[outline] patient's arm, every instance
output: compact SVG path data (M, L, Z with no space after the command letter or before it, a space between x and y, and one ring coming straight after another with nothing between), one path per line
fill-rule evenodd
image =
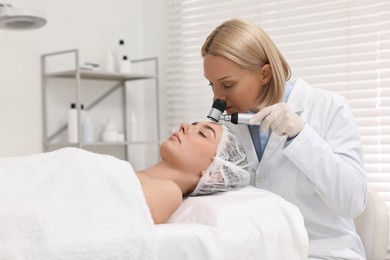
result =
M171 216L179 207L182 201L182 193L180 189L173 181L161 179L156 179L145 176L141 174L137 174L141 184L147 204L151 212L151 214L155 224L165 223Z

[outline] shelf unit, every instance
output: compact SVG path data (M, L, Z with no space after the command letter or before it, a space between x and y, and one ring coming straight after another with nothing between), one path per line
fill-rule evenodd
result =
M86 70L80 69L79 52L77 49L49 53L41 55L42 102L43 146L45 151L56 149L69 146L82 148L92 147L125 146L125 158L129 161L129 156L128 151L129 145L156 145L158 150L160 143L160 126L159 103L158 60L156 57L134 60L131 61L132 64L138 63L153 62L154 74L147 74L131 73L127 74L101 71ZM83 99L81 94L82 82L86 80L91 80L108 81L114 83L106 91L84 107L85 111L90 111L113 93L121 90L123 118L125 141L121 142L103 142L83 143L81 136L81 115L80 104L83 104ZM48 79L63 78L74 79L76 83L74 88L76 100L75 100L78 116L78 134L79 138L77 143L53 143L52 141L61 134L66 132L68 126L65 124L60 127L53 133L48 135L47 97ZM127 92L126 83L134 80L154 80L155 89L156 115L156 140L147 141L129 141L128 124L128 115ZM74 54L74 69L57 71L53 72L48 72L47 67L47 59L61 55L71 55Z

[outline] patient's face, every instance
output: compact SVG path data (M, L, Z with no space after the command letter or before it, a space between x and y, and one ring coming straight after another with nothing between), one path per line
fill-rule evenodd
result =
M212 161L212 157L214 157L222 134L223 128L218 124L210 122L198 122L190 125L185 123L181 124L179 129L175 132L161 145L160 154L162 159L170 162L181 169L187 171L195 171L200 172L206 169Z

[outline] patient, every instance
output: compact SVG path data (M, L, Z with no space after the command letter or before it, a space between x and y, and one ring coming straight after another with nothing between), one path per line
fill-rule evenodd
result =
M179 130L162 143L160 149L161 161L150 167L135 174L129 162L104 154L99 154L73 147L69 147L49 152L16 157L0 158L0 259L110 259L114 256L119 256L124 259L151 259L155 243L154 223L165 223L180 205L183 196L209 194L220 191L234 190L245 186L249 183L251 167L236 138L227 127L212 123L195 123L191 125L182 124Z
M166 141L161 144L160 151L161 161L150 167L136 173L144 192L145 198L155 224L165 223L180 205L184 196L188 195L192 196L210 194L220 191L225 191L238 189L246 186L249 182L252 169L245 153L237 138L227 126L209 122L199 122L191 125L183 123L178 131L174 132Z
M34 205L38 203L43 205L44 211L39 207L34 208L30 215L35 216L43 213L50 209L52 216L62 216L64 223L70 219L76 222L80 221L79 216L89 214L103 219L106 207L110 207L115 211L121 209L131 211L132 203L143 204L143 211L153 218L154 223L165 223L178 208L183 200L183 196L190 196L210 194L220 191L226 191L242 188L250 182L251 165L244 151L237 138L228 127L209 122L199 122L190 125L183 123L177 131L161 144L160 149L161 160L147 169L134 173L133 169L129 163L112 156L90 152L82 149L68 147L50 152L11 158L0 158L0 198L8 198L0 203L0 207L6 203L14 206L16 214L20 214L26 210L25 204ZM69 212L68 218L65 218L63 212ZM2 215L0 213L0 232ZM54 212L53 207L60 207ZM90 209L95 208L95 213ZM141 213L138 208L136 213ZM43 222L45 227L48 222Z

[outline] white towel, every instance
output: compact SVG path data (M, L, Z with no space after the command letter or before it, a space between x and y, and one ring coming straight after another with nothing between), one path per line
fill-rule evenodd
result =
M102 259L155 259L155 237L153 221L146 203L141 186L131 166L128 162L117 159L111 156L97 154L74 148L65 148L52 152L19 157L0 159L0 259L19 259L44 260L65 259L80 260L91 259L95 260Z

